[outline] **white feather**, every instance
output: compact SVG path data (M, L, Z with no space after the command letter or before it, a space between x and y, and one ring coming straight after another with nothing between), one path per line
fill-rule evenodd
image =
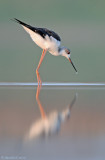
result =
M38 34L34 32L28 28L24 26L23 27L26 31L27 32L28 32L33 41L40 47L43 49L45 49L45 45L44 42L45 42L43 38Z
M24 26L23 27L26 31L27 32L28 32L33 41L40 47L43 49L47 49L52 55L58 56L59 55L58 50L59 45L60 47L60 41L56 40L54 37L50 36L50 38L47 34L44 39L43 37L42 37L38 34L34 32L28 28Z

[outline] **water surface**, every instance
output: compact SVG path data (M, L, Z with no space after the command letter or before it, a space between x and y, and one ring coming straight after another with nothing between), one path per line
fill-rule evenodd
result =
M0 89L0 159L31 159L29 160L38 159L72 159L76 160L81 159L93 159L91 160L105 159L105 151L104 153L105 145L105 87L103 86L98 87L94 86L81 86L83 87L75 86L51 86L42 86L42 89L39 91L36 86L1 86Z

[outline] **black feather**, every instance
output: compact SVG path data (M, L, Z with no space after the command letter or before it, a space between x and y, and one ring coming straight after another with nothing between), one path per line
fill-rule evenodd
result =
M61 41L60 36L59 38L58 34L53 31L49 30L45 28L41 28L33 27L32 26L25 23L15 18L14 17L14 21L15 21L20 24L28 28L34 32L38 34L44 38L45 38L47 34L50 38L52 36L53 37L59 41Z

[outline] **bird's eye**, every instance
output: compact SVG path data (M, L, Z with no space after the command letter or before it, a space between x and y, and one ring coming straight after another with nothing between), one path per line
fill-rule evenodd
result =
M70 54L70 50L69 49L65 49L65 52L69 55Z

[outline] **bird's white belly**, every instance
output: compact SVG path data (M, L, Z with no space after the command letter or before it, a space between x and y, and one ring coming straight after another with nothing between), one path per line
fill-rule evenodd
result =
M47 49L52 55L58 56L59 55L58 52L58 48L60 45L60 41L57 40L51 36L49 37L47 34L44 39L43 37L42 37L38 34L23 26L23 27L30 35L30 36L35 43L41 48L43 49Z
M35 34L37 35L33 36L31 36L31 37L36 44L43 49L47 49L52 55L56 56L60 55L58 53L58 48L60 45L60 41L58 41L52 37L50 39L47 35L44 40L40 35Z
M46 47L44 42L45 42L43 38L38 34L34 32L28 28L24 26L23 27L29 34L32 39L37 45L43 49L45 49L45 47Z
M46 48L44 39L39 35L35 33L32 35L31 36L32 39L40 48L45 49Z

